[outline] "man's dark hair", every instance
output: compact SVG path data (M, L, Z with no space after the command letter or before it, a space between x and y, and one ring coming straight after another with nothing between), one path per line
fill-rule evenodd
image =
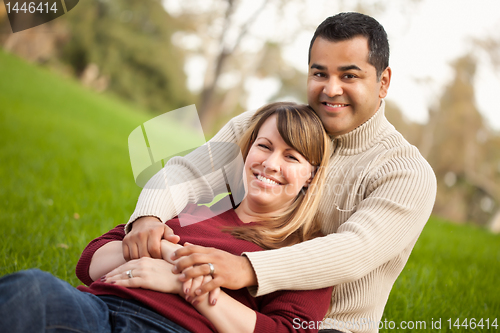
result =
M367 37L369 50L368 62L375 67L378 79L380 79L382 72L389 66L389 45L387 35L382 25L372 17L360 13L352 12L345 12L326 18L317 28L310 43L309 52L309 57L308 61L310 64L312 46L316 38L320 37L331 42L336 42L348 40L358 36Z

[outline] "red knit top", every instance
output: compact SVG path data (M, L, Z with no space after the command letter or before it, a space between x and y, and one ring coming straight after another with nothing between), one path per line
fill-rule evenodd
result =
M236 290L223 289L226 293L255 311L257 315L255 332L316 332L319 323L326 313L331 299L332 288L328 288L306 291L278 291L270 294L255 298L250 295L247 288ZM110 241L123 240L124 236L124 225L120 225L105 234L90 242L83 252L76 268L76 273L79 279L90 287L78 286L78 290L96 295L113 295L127 299L132 299L140 302L172 321L192 332L216 332L215 327L189 303L177 295L158 292L139 288L133 289L100 282L93 282L88 273L91 260L96 250ZM205 215L211 212L208 207L192 205L180 215L183 223L181 227L178 216L166 223L180 238L180 244L187 242L208 247L214 247L238 255L244 252L263 251L258 245L248 241L236 239L228 233L221 231L222 227L247 225L239 219L233 209L206 220L192 224L186 222L191 216L198 220L200 215Z

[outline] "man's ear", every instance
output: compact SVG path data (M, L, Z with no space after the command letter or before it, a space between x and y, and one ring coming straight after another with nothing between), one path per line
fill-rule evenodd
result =
M391 67L387 67L382 73L379 81L381 85L380 87L379 94L379 98L385 98L387 95L390 84L392 73Z

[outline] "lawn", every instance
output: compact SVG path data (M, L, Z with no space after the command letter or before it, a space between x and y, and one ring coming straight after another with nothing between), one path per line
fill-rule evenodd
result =
M72 79L60 77L43 68L30 65L0 50L0 231L3 236L0 246L0 276L28 268L38 268L50 272L74 285L80 284L74 275L76 262L82 250L89 241L117 224L127 222L141 189L134 182L128 154L127 139L132 130L153 116L110 96L97 94L82 87ZM426 328L405 331L418 331L446 332L450 320L453 325L459 317L461 327L452 326L452 332L472 331L463 326L463 320L474 318L477 324L482 319L483 328L477 327L474 331L481 332L498 331L490 325L500 316L500 289L498 283L500 272L500 237L469 225L460 226L432 217L423 232L403 272L393 288L384 315L385 327L390 327L391 320L397 328L402 322L421 321L426 323ZM432 329L432 324L441 318L441 329ZM383 331L404 331L400 328L380 330ZM487 330L486 318L490 326Z
M394 321L397 326L402 321L425 321L427 330L396 330L411 332L415 331L442 332L500 332L500 288L499 284L500 266L500 236L470 225L456 225L433 216L427 224L416 245L405 268L394 286L384 313L384 320ZM483 328L477 327L473 330L462 325L467 317L467 324L474 318L476 323L483 319ZM432 321L437 322L441 317L441 330L436 329L432 330ZM496 318L499 330L491 326ZM487 318L490 324L490 330L486 325ZM458 328L454 324L461 324Z

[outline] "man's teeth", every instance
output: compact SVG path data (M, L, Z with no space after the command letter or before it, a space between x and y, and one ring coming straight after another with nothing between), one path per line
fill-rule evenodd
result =
M274 181L264 177L260 175L257 175L257 179L259 179L259 180L269 184L276 185L280 185L280 184Z
M327 106L336 108L341 107L343 107L347 105L345 104L334 104L326 103Z

